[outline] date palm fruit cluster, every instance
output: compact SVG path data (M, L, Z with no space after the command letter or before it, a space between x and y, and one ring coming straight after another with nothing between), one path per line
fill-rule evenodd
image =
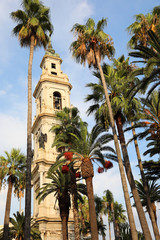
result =
M98 167L98 171L97 169L98 173L103 173L105 168L105 170L107 170L112 168L113 167L113 163L110 161L106 160L104 165L104 169L103 167Z
M73 155L73 153L71 152L66 152L65 151L64 156L67 161L72 161ZM62 173L66 174L67 173L69 172L69 167L67 163L63 165L62 168ZM80 178L81 176L81 172L77 171L75 174L76 179L77 178Z

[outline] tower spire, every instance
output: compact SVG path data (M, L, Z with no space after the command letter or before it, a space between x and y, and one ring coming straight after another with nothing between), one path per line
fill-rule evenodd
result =
M55 53L55 51L52 46L51 39L51 37L49 37L48 47L45 53L45 55L55 56L56 57L60 57L59 54Z

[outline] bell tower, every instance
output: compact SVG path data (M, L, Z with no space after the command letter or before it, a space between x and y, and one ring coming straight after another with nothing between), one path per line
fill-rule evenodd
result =
M42 240L49 240L54 239L58 240L62 239L61 222L58 206L55 209L55 198L52 193L46 197L45 200L38 204L38 200L36 198L36 191L38 188L44 186L42 185L48 181L45 177L48 170L52 164L56 161L57 153L56 149L52 147L53 142L54 138L54 134L50 130L53 125L57 123L55 117L57 111L61 111L65 107L70 108L70 91L72 87L70 83L67 75L62 72L61 67L62 60L58 54L52 49L51 43L50 42L47 50L40 65L42 69L42 73L39 81L34 91L33 95L35 99L36 105L36 114L32 128L33 137L34 143L34 155L32 167L32 173L33 179L32 181L34 190L33 191L34 204L33 209L33 216L35 220L39 226L41 233ZM71 212L69 222L69 229L73 232L73 217ZM69 235L72 240L72 233Z

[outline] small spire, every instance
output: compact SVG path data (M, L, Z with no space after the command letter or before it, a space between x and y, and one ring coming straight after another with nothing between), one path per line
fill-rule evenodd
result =
M45 55L50 55L58 57L60 57L59 54L55 53L55 51L52 46L51 39L51 37L49 37L48 47L45 53Z

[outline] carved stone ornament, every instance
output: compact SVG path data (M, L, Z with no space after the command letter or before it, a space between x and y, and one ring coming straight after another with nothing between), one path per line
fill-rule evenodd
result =
M44 135L41 131L41 133L38 140L39 142L39 148L41 148L45 149L45 144L43 143L47 142L47 134L45 133Z

